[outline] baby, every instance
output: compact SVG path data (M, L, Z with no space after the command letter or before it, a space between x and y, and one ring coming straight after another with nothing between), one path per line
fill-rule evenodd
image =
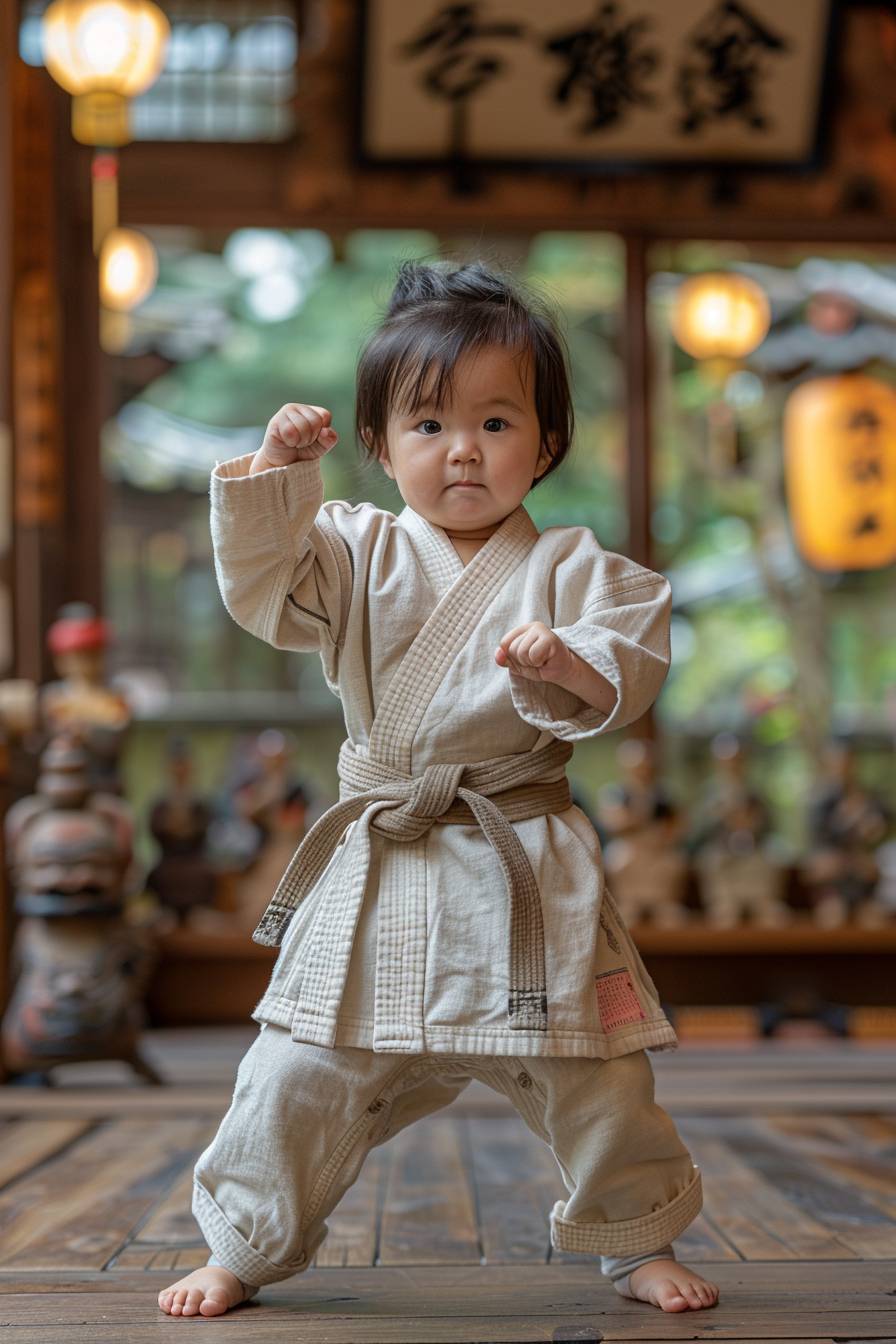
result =
M527 1125L551 1148L569 1196L550 1210L550 1242L559 1249L595 1255L619 1293L673 1312L715 1306L718 1288L677 1260L671 1243L702 1209L701 1176L666 1112L656 1105L648 1049L674 1049L678 1041L604 881L597 835L571 799L565 769L575 742L634 722L656 698L669 666L669 585L663 577L601 547L588 527L536 528L521 501L560 464L571 446L572 414L565 348L551 315L510 281L482 265L403 264L387 314L364 348L358 368L357 429L366 454L394 480L406 506L397 516L366 503L324 502L319 459L338 442L327 408L290 403L273 416L258 453L215 466L210 487L216 571L225 606L238 623L278 648L319 652L328 686L341 699L348 734L339 754L340 799L305 835L253 937L281 949L267 991L252 1014L261 1029L240 1064L230 1109L195 1168L193 1211L212 1253L209 1263L160 1293L159 1306L173 1316L219 1316L266 1285L304 1271L327 1234L326 1217L357 1178L370 1148L449 1103L475 1078L509 1098Z

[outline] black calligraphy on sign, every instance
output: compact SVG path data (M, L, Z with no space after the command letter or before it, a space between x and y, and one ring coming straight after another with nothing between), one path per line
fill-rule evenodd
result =
M588 114L578 130L585 134L602 130L619 122L634 104L654 105L655 99L645 86L647 79L654 75L659 65L659 52L651 47L647 35L652 22L645 17L622 20L616 0L603 0L597 6L592 19L578 28L552 36L543 42L544 51L564 62L567 69L552 89L556 103L566 104L576 97L588 105Z
M769 59L789 52L791 44L752 14L747 6L737 0L721 0L687 36L688 50L678 66L677 87L683 109L679 129L686 134L694 134L706 124L725 118L735 117L756 131L767 130L770 124L759 103L759 87Z
M873 494L868 495L868 491L875 492L884 483L884 445L882 439L882 421L874 407L867 406L851 412L846 421L848 453L846 472L851 494L858 493L857 510L848 523L848 535L854 539L878 533L883 525Z
M454 157L462 157L466 149L468 129L468 107L471 99L503 71L505 63L494 47L496 41L519 38L525 33L524 27L518 23L502 21L484 22L480 17L481 4L477 3L460 3L441 6L413 39L403 44L400 50L405 59L427 59L419 80L429 94L448 102L451 108L451 149Z

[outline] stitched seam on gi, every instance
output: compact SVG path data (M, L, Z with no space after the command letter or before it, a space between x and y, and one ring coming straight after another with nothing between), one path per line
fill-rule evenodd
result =
M638 577L630 581L622 581L618 584L610 586L591 595L587 603L583 606L582 615L586 616L594 612L595 604L607 597L633 592L643 589L654 588L663 582L668 582L663 575L656 574L651 580Z
M372 1121L372 1113L366 1108L344 1134L323 1166L309 1196L301 1221L301 1230L303 1234L317 1214L340 1169L357 1143L360 1135ZM401 1066L390 1075L385 1084L377 1089L376 1099L385 1099L390 1106L395 1097L391 1093L396 1082L405 1075L416 1070L424 1074L431 1071L431 1064L415 1055L411 1060L403 1062Z

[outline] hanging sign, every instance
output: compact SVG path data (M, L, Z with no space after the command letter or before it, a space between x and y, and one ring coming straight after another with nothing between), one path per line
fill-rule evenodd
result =
M364 0L360 33L359 153L363 162L409 166L469 162L588 171L679 165L783 166L818 162L823 98L832 52L832 0L673 0L474 0L470 3L446 3L442 0Z

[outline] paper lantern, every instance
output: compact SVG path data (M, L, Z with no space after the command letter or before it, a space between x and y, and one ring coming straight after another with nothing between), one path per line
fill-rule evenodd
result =
M802 554L816 569L829 571L878 569L896 561L896 391L886 383L858 373L809 380L793 391L786 404L783 424L786 491L795 540Z
M770 322L770 307L764 292L758 284L743 275L726 272L708 272L683 281L676 294L672 322L673 333L678 344L688 353L698 359L740 359L756 348L766 335Z
M127 311L137 306L152 291L157 277L158 265L154 246L144 234L130 229L114 228L105 236L100 253L99 263L101 303L106 307L118 311Z
M45 12L42 23L42 40L45 64L53 78L73 96L72 127L74 138L83 143L109 147L124 144L130 139L126 102L152 85L162 68L170 27L164 12L150 0L55 0Z

